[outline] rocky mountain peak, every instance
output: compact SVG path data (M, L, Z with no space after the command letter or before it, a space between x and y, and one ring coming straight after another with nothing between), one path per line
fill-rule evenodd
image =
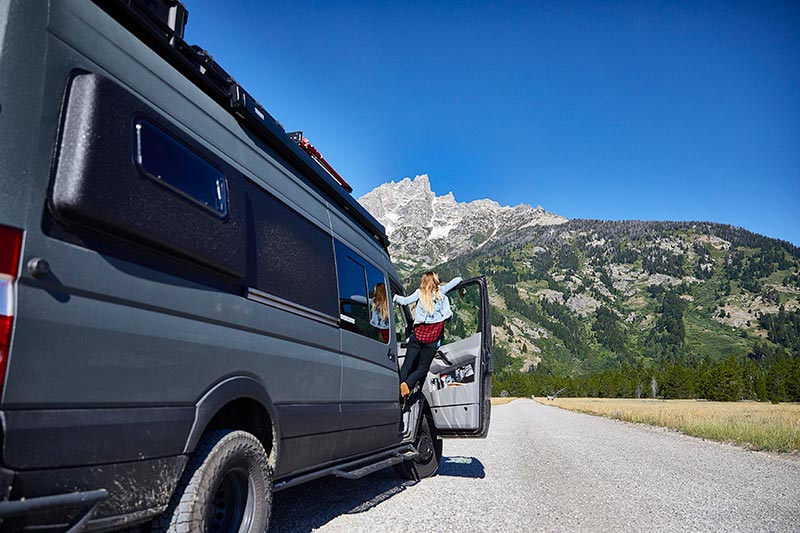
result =
M386 227L387 233L392 244L390 249L395 263L402 268L428 267L480 248L497 239L522 228L531 226L561 224L567 222L566 218L549 213L540 207L535 208L525 204L514 206L502 206L491 199L481 199L470 202L458 202L452 192L439 197L433 192L428 174L421 174L412 179L407 177L397 182L385 183L359 198L359 202Z

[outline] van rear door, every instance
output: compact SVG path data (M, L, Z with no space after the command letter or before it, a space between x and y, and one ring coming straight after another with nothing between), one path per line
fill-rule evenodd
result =
M486 436L489 428L491 404L492 343L490 310L486 279L482 276L463 281L447 294L454 316L446 323L443 343L431 365L424 389L438 434L444 437L468 437L481 438Z

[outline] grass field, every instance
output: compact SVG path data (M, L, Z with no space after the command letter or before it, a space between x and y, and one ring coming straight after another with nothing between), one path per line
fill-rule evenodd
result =
M573 398L558 398L553 401L537 399L543 405L554 405L562 408L621 420L671 428L693 436L733 443L750 449L780 452L795 452L800 450L800 404L776 404L749 402L716 402L689 400L652 400Z
M494 405L503 405L520 398L512 397L492 397L491 400L491 404Z

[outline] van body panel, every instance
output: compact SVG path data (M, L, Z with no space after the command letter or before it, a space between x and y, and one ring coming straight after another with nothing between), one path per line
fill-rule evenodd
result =
M393 389L399 387L399 379L395 362L388 357L390 346L348 331L342 331L343 343L348 348L343 348L343 382L341 394L342 403L365 402L398 402L397 395Z
M187 461L186 455L137 461L67 468L24 470L17 473L20 485L25 487L25 493L33 495L48 495L90 490L100 487L115 487L116 490L109 491L109 497L98 505L94 515L101 519L92 521L91 526L100 527L104 523L108 523L108 527L118 529L127 522L140 522L156 516L166 507ZM55 526L50 530L67 531L73 518L61 508L37 517L37 522Z
M42 103L42 88L45 71L42 59L45 53L46 39L47 5L42 2L27 6L12 2L1 2L0 7L0 96L0 153L0 179L4 185L0 189L0 212L3 224L23 229L26 224L36 161L36 149L40 135L45 134L38 126ZM29 35L28 39L21 39L17 28L25 28Z
M313 321L241 299L226 306L217 298L204 302L203 307L230 309L235 313L249 312L257 318L276 316L276 322L289 326L277 329L281 336L241 329L239 325L221 324L127 301L110 302L103 299L63 291L52 294L45 289L20 284L14 347L10 357L4 405L7 409L55 406L65 407L159 405L194 405L210 385L230 374L232 367L261 378L275 403L339 402L341 357L335 347L321 348L327 342L338 341L335 328L321 327ZM286 338L306 331L315 331L311 336L318 345L302 344ZM58 380L41 380L42 375L60 376Z
M281 440L281 453L274 474L276 480L311 470L321 465L328 465L332 460L339 437L338 433L332 433L318 434Z
M3 443L3 453L4 463L11 468L26 469L59 468L114 463L180 455L194 418L194 409L190 407L158 407L154 408L98 409L68 409L10 410L2 413L2 422L8 434L15 437Z

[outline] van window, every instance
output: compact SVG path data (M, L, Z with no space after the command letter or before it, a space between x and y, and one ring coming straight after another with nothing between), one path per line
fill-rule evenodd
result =
M209 210L221 218L226 217L228 212L227 197L227 185L224 175L217 168L186 146L146 120L138 119L135 124L135 158L137 165L142 173L172 189L191 201Z
M390 323L389 323L391 300L391 293L387 289L383 273L369 263L365 264L369 294L370 330L369 336L383 343L388 343L390 331ZM385 309L381 309L380 302L385 299L386 303ZM385 311L385 318L383 313Z
M376 340L382 343L389 343L389 326L388 317L384 320L379 311L373 314L373 305L376 297L380 299L382 294L388 297L383 273L346 246L336 241L336 253L338 273L340 306L340 319L342 328Z
M408 337L408 327L407 320L402 307L398 304L394 304L394 314L396 342L405 342Z
M449 343L468 338L469 337L480 331L480 312L481 298L480 287L477 285L469 285L457 291L451 291L447 294L453 314L452 318L445 322L444 335L446 342Z
M354 261L351 257L346 256L341 259L339 266L340 316L342 323L342 328L364 335L368 335L369 321L368 300L366 294L366 280L364 267Z

